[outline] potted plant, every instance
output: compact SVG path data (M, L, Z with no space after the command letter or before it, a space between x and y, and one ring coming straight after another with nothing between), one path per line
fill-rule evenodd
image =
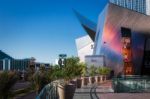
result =
M95 83L97 83L98 84L100 80L100 79L99 75L96 75L95 78ZM98 74L98 68L96 68L96 74Z
M74 78L75 72L74 73L75 68L74 67L77 63L75 62L78 62L78 58L74 57L70 57L72 58L67 58L66 60L66 64L62 69L61 67L60 72L62 76L62 79L64 80L60 80L60 84L58 85L58 89L59 99L73 99L73 97L75 90L76 87L75 84L70 83L70 81Z
M99 67L97 71L99 75L99 79L101 80L99 80L101 84L103 81L103 68L101 67Z
M86 76L87 72L87 68L85 64L83 62L81 66L82 68L81 74L82 78L81 77L82 81L82 86L83 86L88 84L88 78Z
M106 81L107 80L107 76L110 72L110 68L106 67L100 67L98 68L98 72L100 75L100 82Z
M81 86L83 81L84 80L80 77L84 74L82 73L86 73L82 70L85 69L85 64L83 63L78 63L75 67L74 65L74 70L77 83L77 88L81 88Z
M96 69L94 65L92 65L89 70L90 77L89 78L89 83L92 84L95 82L95 81L94 77L96 73Z
M110 73L111 69L107 67L104 67L103 73L104 77L104 81L108 80L107 79L107 77Z
M61 80L63 79L59 80L58 89L59 99L73 99L73 97L75 90L76 86L74 84L70 83L70 81L72 78L71 74L72 75L71 73L70 75L68 71L69 69L67 71L63 68L60 73L61 73L63 78L65 79Z

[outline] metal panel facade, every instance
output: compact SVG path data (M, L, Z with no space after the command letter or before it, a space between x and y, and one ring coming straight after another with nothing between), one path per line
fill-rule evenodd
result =
M134 74L141 74L142 71L141 70L143 63L144 49L145 43L145 39L149 38L150 36L150 16L147 16L143 14L130 10L126 8L115 5L111 3L109 3L106 7L102 13L106 13L105 16L101 16L105 14L100 14L99 18L101 18L99 20L105 19L104 20L104 23L101 27L100 25L97 27L100 28L102 30L101 33L101 37L96 37L97 38L95 42L97 44L94 50L95 53L96 51L95 55L104 55L105 57L106 66L110 67L114 70L116 75L120 73L124 74L123 73L124 64L123 60L122 49L123 46L121 40L122 40L121 29L123 27L131 29L131 33L132 51L132 58L134 69L135 67ZM97 31L97 32L96 36L98 36L99 30L99 29ZM99 22L100 23L102 21L99 21Z

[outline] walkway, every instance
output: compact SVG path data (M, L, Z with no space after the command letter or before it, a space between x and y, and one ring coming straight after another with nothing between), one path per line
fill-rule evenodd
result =
M76 89L76 91L74 95L74 98L72 99L99 99L99 94L101 93L105 93L103 92L108 93L112 93L113 92L113 88L112 90L110 82L106 82L108 83L98 85L96 84L86 86L79 89Z
M149 96L150 98L150 93L113 93L113 90L111 86L111 82L107 82L107 83L96 85L98 84L96 84L85 86L81 88L76 89L74 96L74 98L72 99L150 99ZM20 97L16 98L19 99L35 99L36 95L35 92L32 92L27 95Z
M98 95L100 98L98 99L150 99L150 93L100 93L102 94L98 94Z
M36 97L36 92L32 92L30 93L29 93L25 95L20 97L16 97L16 99L35 99Z
M17 82L12 88L11 90L14 91L26 89L26 88L30 88L31 87L31 83L29 82ZM31 92L21 93L23 94L19 94L13 98L17 99L35 99L36 95L36 93L32 91Z
M17 90L27 88L31 85L30 82L17 82L12 88L12 90Z
M111 84L110 82L106 82L108 83L98 85L94 84L95 85L90 85L83 87L80 89L76 89L76 91L74 95L74 98L72 99L150 99L150 93L113 93L113 89L111 88Z

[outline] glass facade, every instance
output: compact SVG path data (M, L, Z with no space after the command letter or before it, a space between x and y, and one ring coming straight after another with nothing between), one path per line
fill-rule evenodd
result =
M0 70L22 70L20 71L25 70L30 66L30 59L2 59L4 60L0 60Z
M3 62L4 61L0 60L0 70L3 70Z
M138 12L145 14L150 15L150 0L110 0L111 3L124 7Z
M9 69L14 70L25 70L29 67L30 63L30 60L24 59L22 60L11 60L11 68Z

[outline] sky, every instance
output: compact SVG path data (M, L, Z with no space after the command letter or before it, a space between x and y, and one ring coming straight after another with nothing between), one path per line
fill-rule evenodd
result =
M97 23L98 17L98 16L106 4L108 0L0 0L0 49L4 52L17 59L21 59L25 58L34 57L36 58L36 61L41 62L52 63L57 59L59 54L67 54L67 56L77 56L77 52L75 43L75 39L82 36L86 35L86 33L82 27L79 21L75 15L73 11L73 9L77 10L78 12L92 21L96 23Z

